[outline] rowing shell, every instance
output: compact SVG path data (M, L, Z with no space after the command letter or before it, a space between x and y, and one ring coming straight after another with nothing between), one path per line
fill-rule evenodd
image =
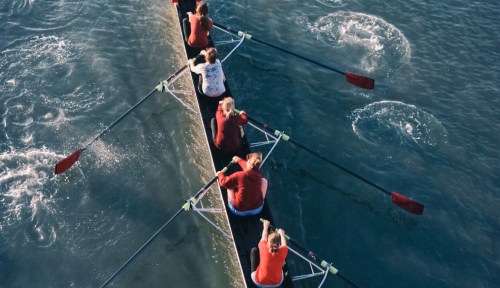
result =
M227 208L227 191L222 187L220 190L226 207L226 215L229 222L234 243L235 244L241 271L247 287L255 287L250 277L251 273L250 260L250 251L252 247L257 247L259 241L262 233L262 224L259 218L264 218L273 223L271 212L269 205L266 200L262 212L254 216L247 216L243 217L233 215ZM201 118L204 127L207 144L209 145L213 163L217 171L221 170L226 164L230 162L233 155L225 155L214 146L212 136L210 121L215 115L218 103L223 97L231 95L233 98L238 99L230 91L226 81L226 91L223 96L219 97L211 98L200 94L198 90L198 74L191 73L192 83L195 90ZM179 26L182 34L182 20L186 15L187 12L195 12L196 4L194 0L181 1L177 7ZM187 59L195 58L201 50L190 47L183 38L183 42ZM291 277L285 264L284 270L285 272L285 279L281 287L293 287ZM243 158L251 151L249 144L245 136L243 143L242 155L237 155ZM238 165L233 165L228 174L239 169ZM212 37L209 42L215 47Z

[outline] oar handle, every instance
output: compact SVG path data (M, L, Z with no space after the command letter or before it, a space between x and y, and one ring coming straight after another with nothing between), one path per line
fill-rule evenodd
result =
M210 185L211 186L218 178L218 176L217 174L214 178L203 187L195 197L196 197L200 194L206 191ZM236 161L232 160L221 170L221 173L225 173L229 168L232 164L236 163Z
M178 75L189 67L189 60L185 65L180 68L165 80L162 81L157 85L156 89L161 92L163 92L165 91L165 87L172 81L172 79L176 78ZM195 61L197 61L200 57L204 55L201 51L197 56L191 59L190 60Z
M200 195L208 190L212 184L216 182L218 178L218 175L216 175L197 192L194 196L187 200L183 206L183 209L187 211L191 209L192 206ZM236 162L237 161L231 160L221 171L221 173L225 173L229 168L230 166Z

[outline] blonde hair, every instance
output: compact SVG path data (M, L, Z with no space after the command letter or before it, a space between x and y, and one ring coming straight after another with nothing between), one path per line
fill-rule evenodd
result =
M234 111L234 99L231 97L225 97L222 102L222 106L223 114L225 115L226 119L230 119L229 118Z
M281 242L281 237L278 233L274 232L273 232L268 235L267 243L269 248L269 252L273 254L277 253L279 249Z
M249 153L247 156L247 164L250 169L259 169L262 162L262 153L258 152L253 152L255 153Z

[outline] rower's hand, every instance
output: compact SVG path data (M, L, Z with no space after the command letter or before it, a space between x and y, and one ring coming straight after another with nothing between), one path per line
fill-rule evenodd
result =
M240 115L246 113L245 111L241 110L239 113Z
M206 56L207 52L205 50L201 50L200 53L201 55Z
M241 158L237 156L233 156L232 160L235 162L238 162Z
M281 237L285 237L285 231L284 230L280 228L281 229L278 229L277 233L278 231L278 233Z
M221 171L217 171L216 174L217 176L223 172Z

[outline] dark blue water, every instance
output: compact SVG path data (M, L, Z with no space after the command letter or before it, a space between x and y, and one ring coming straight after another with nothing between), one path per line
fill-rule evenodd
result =
M297 52L342 71L351 71L377 79L375 90L365 90L349 85L341 75L248 40L223 64L239 109L289 134L297 141L388 190L398 192L426 205L423 216L412 215L392 204L387 195L288 143L280 143L262 169L269 180L268 198L277 226L283 227L288 234L336 266L360 287L499 287L500 237L499 121L500 5L494 1L473 2L467 1L258 1L209 1L211 16L216 22L249 32L259 39ZM86 144L184 63L174 11L168 1L104 3L100 1L4 1L0 5L0 287L92 287L99 286L203 185L214 173L197 117L166 94L157 94L84 152L77 164L65 173L53 178L54 164ZM113 287L222 287L239 286L230 243L195 213L179 215L113 282ZM323 287L350 287L338 277L329 276ZM289 263L294 272L305 272L302 262L290 257ZM299 287L316 287L321 279L302 281ZM214 206L221 205L215 188L208 202ZM192 91L185 78L175 88ZM246 132L253 141L262 137L250 128ZM228 39L224 32L214 31L215 40ZM183 101L195 107L193 99L186 94ZM218 216L215 221L225 227L225 218ZM228 45L219 48L222 55L231 49Z

